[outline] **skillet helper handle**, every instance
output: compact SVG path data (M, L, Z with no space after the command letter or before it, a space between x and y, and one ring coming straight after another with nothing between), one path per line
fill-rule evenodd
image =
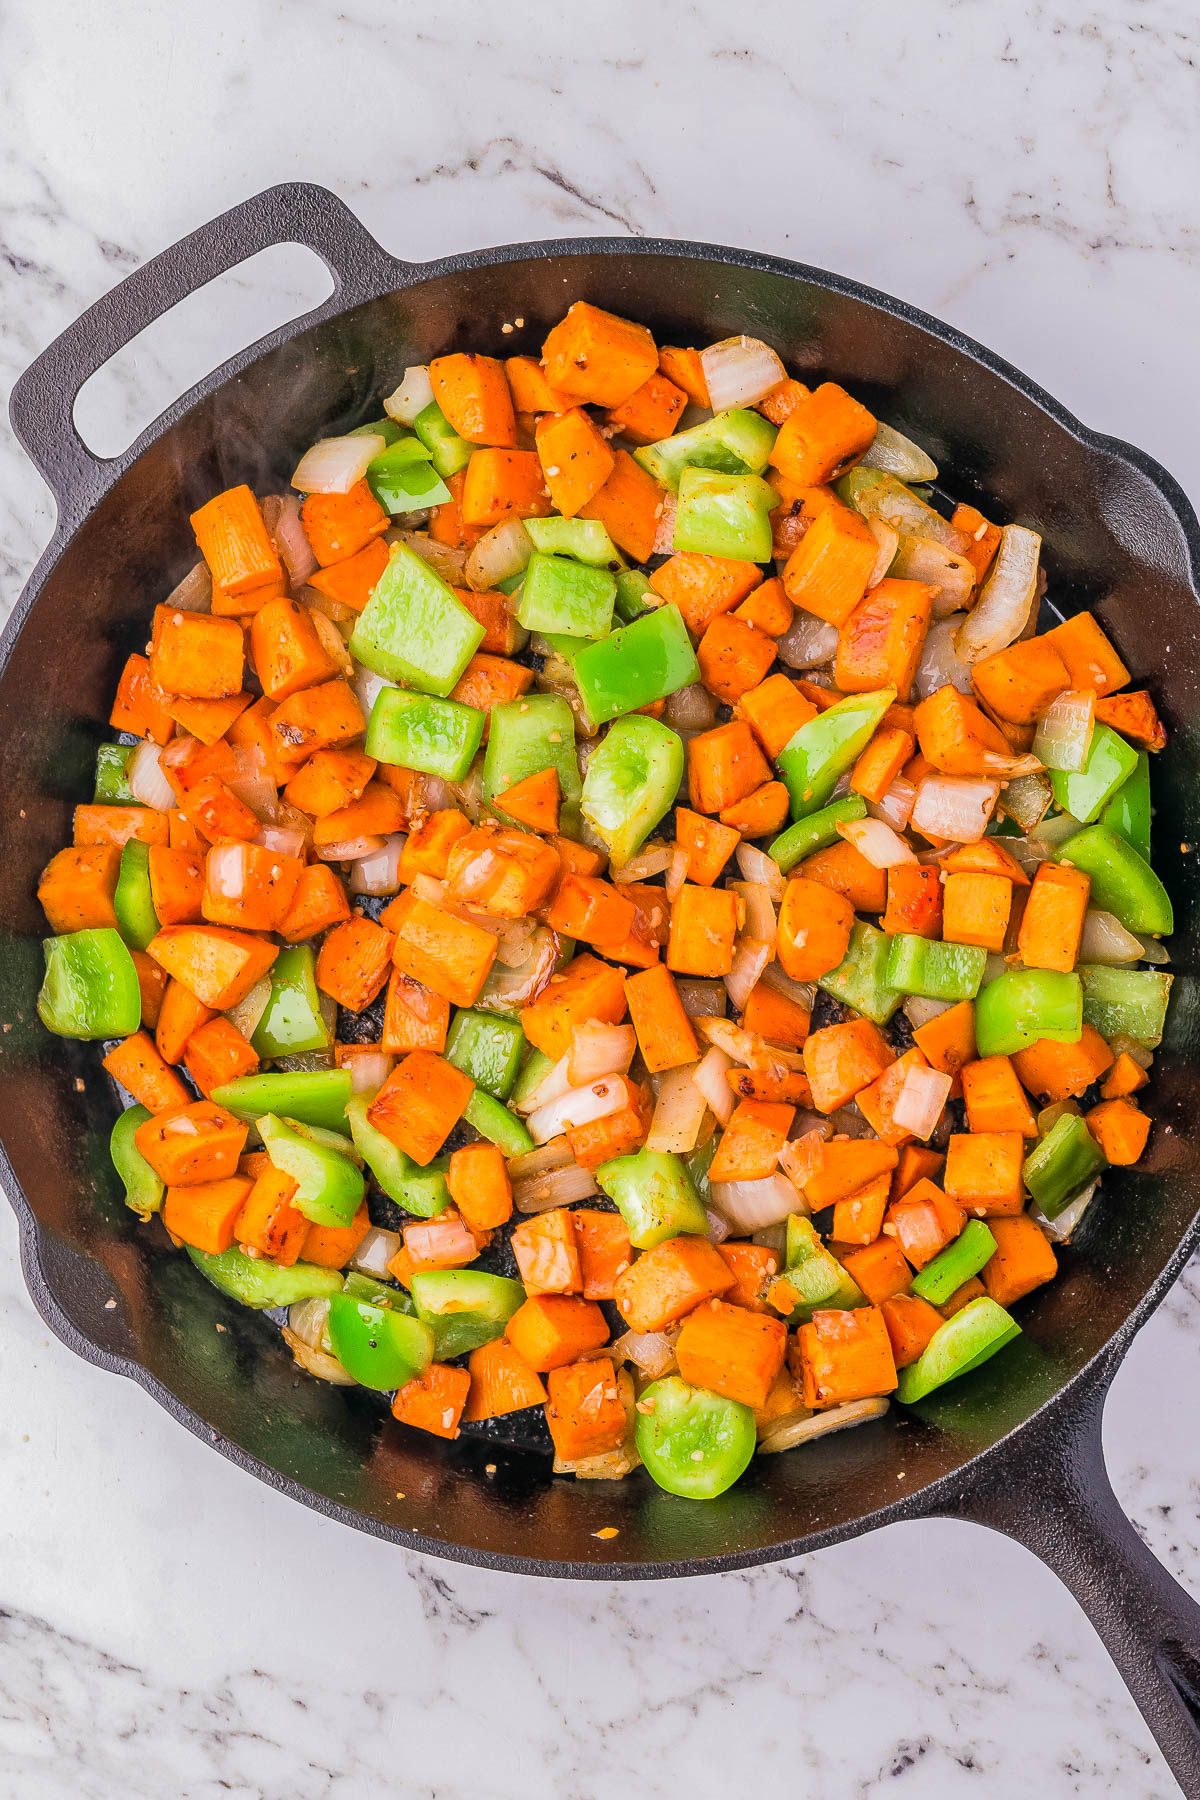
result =
M73 417L76 398L85 381L148 326L194 292L265 248L293 242L311 249L324 263L335 283L332 296L305 318L310 325L398 284L404 267L388 256L350 210L333 193L312 183L285 183L259 193L195 230L144 264L98 300L44 350L12 388L9 410L15 434L45 479L57 502L61 528L82 519L141 451L142 440L114 459L96 457L79 436Z
M964 1491L956 1504L937 1508L1004 1532L1036 1554L1067 1586L1096 1629L1188 1800L1200 1800L1200 1607L1153 1556L1116 1499L1104 1463L1101 1430L1104 1399L1117 1363L1112 1360L1094 1380L1078 1415L1064 1420L1062 1408L1051 1409L1051 1423L1036 1427L1023 1456Z

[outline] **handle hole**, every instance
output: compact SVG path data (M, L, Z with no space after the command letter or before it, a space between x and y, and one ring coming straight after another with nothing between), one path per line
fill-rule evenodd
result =
M231 356L285 322L317 307L334 291L330 272L315 252L296 244L279 244L261 250L231 270L220 274L155 320L96 371L81 387L73 407L76 429L95 456L119 456L171 403Z

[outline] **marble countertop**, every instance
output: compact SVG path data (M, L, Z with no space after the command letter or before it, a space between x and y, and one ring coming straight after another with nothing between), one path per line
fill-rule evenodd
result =
M1195 127L1200 27L1183 0L1102 0L1088 9L939 0L909 11L878 1L810 12L777 0L732 10L711 0L439 7L374 0L105 0L9 0L0 68L0 379L5 387L54 334L138 262L238 199L282 179L316 179L341 194L389 249L415 260L510 239L602 232L708 239L792 255L892 291L965 329L1037 378L1089 424L1143 445L1200 500ZM1053 1577L1016 1545L963 1524L904 1525L782 1567L647 1588L527 1582L407 1555L319 1519L213 1457L132 1386L79 1363L49 1335L24 1294L8 1212L0 1235L0 1800L340 1800L366 1793L415 1800L605 1800L634 1788L648 1799L788 1782L811 1796L1107 1795L1159 1800L1175 1790L1161 1757L1083 1615ZM1107 1407L1106 1444L1115 1488L1151 1547L1177 1577L1200 1588L1196 1419L1200 1393L1200 1274L1194 1265L1134 1345ZM81 427L98 450L117 450L191 379L325 291L306 252L277 251L217 285L98 378L80 402ZM7 433L0 428L0 601L10 606L53 524L49 497Z

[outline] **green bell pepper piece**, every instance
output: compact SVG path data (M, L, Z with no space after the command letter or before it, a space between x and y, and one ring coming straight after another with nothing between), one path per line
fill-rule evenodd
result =
M718 1144L717 1134L713 1133L704 1143L699 1145L683 1158L684 1165L702 1205L707 1209L711 1202L711 1187L709 1172Z
M506 1158L529 1153L535 1148L534 1141L523 1121L500 1100L477 1087L464 1109L462 1117L465 1122L501 1149Z
M436 775L449 782L464 779L481 744L487 714L467 704L387 687L377 694L368 723L365 741L365 753L379 761Z
M634 451L634 459L662 485L677 492L684 468L699 467L739 474L749 471L760 473L766 466L778 429L757 412L738 408L718 413L703 423Z
M784 1276L797 1296L797 1302L788 1319L790 1327L809 1322L818 1309L851 1310L867 1304L865 1296L854 1280L824 1245L808 1217L791 1213L787 1220Z
M1064 1043L1077 1042L1082 1034L1082 985L1077 974L1032 969L1009 971L982 987L975 1004L975 1031L978 1056L1009 1055L1045 1038Z
M508 1099L514 1107L521 1108L555 1066L554 1060L539 1049L530 1047Z
M1136 768L1101 812L1099 822L1126 839L1148 863L1151 855L1151 806L1149 754L1144 751L1138 754Z
M412 1297L419 1317L433 1329L435 1358L442 1360L467 1353L503 1335L507 1322L525 1301L525 1290L520 1282L474 1269L418 1271L411 1278Z
M122 805L140 805L129 786L127 776L127 765L133 746L114 743L104 743L99 746L97 753L94 799L97 804Z
M911 1289L914 1294L936 1306L942 1305L967 1281L977 1274L995 1252L996 1241L992 1232L982 1220L972 1219L967 1222L959 1236L928 1262L913 1279Z
M619 569L615 576L617 587L614 611L624 622L631 622L648 609L656 605L658 597L654 593L648 577L639 570Z
M1049 772L1055 804L1085 825L1095 820L1106 805L1137 769L1138 753L1126 740L1106 725L1098 723L1094 729L1085 767L1077 772L1053 770Z
M322 1298L336 1294L342 1286L341 1271L301 1262L285 1267L261 1257L250 1258L238 1245L218 1254L204 1252L190 1245L185 1245L188 1256L209 1281L223 1293L249 1307L261 1310L287 1306L311 1298Z
M1158 877L1130 842L1107 825L1097 822L1071 837L1056 852L1055 861L1079 868L1091 877L1091 906L1113 913L1129 931L1168 936L1174 929L1172 902Z
M345 1110L355 1147L384 1193L406 1211L421 1218L434 1218L450 1204L450 1195L446 1177L449 1165L448 1156L423 1168L369 1122L368 1115L370 1098L362 1093L350 1098Z
M693 1387L675 1375L650 1383L641 1397L635 1420L635 1441L644 1465L655 1483L667 1492L687 1499L704 1500L716 1498L739 1480L752 1458L756 1444L755 1418L752 1408L706 1389Z
M430 448L415 436L401 435L372 460L365 473L368 484L379 504L390 514L401 514L443 503L451 498L450 492L432 464Z
M525 528L535 551L548 555L564 556L593 567L605 569L615 576L624 570L623 558L604 525L597 520L552 516L544 518L524 520Z
M711 1227L686 1165L675 1154L643 1150L602 1163L594 1172L599 1186L617 1206L629 1230L631 1244L638 1249L649 1249L672 1237L689 1234L706 1235Z
M561 798L560 829L569 836L578 832L581 783L575 746L574 716L565 700L554 694L530 694L521 699L494 707L490 713L490 727L484 762L484 798L489 802L529 775L553 766L558 775Z
M363 1199L366 1185L361 1171L345 1152L351 1147L342 1138L343 1151L302 1133L275 1115L263 1115L257 1125L270 1161L299 1184L292 1203L313 1223L340 1228L350 1223Z
M350 1376L367 1388L383 1391L396 1390L421 1373L433 1359L433 1333L428 1323L387 1306L373 1304L343 1291L331 1296L327 1329L332 1351Z
M879 1025L889 1020L902 1002L903 993L888 983L888 966L892 939L877 928L857 919L852 928L846 956L838 967L819 979L818 985L833 997Z
M986 970L987 951L980 946L927 939L916 934L903 933L892 937L886 975L887 983L903 993L937 1000L958 1001L975 998Z
M418 439L428 449L434 468L440 477L447 478L465 468L476 446L465 441L453 430L436 401L432 401L416 417L413 428Z
M1025 1185L1046 1218L1053 1219L1108 1166L1107 1158L1082 1117L1068 1112L1060 1115L1051 1130L1037 1144L1023 1163L1022 1174Z
M581 812L605 845L614 864L620 865L629 861L675 801L684 772L684 746L677 732L649 716L628 714L616 720L590 760L583 786Z
M393 545L388 564L355 625L349 644L351 655L368 668L413 690L445 697L456 684L486 632L438 573L404 544Z
M838 823L860 820L866 816L866 803L862 796L850 793L818 811L796 821L777 837L768 848L768 853L785 876L803 859L838 841Z
M633 712L701 679L699 666L681 615L672 603L651 611L599 641L583 644L572 659L575 678L589 718L598 726L621 714Z
M610 629L616 592L615 576L608 571L565 557L535 551L528 562L516 618L525 629L545 633L559 633L586 639L603 638Z
M321 1012L319 993L315 981L315 954L309 943L282 948L270 972L271 992L265 1009L252 1036L252 1046L262 1060L327 1049L331 1042L331 1035Z
M121 1113L114 1125L110 1137L110 1153L114 1168L125 1186L125 1204L144 1220L161 1210L165 1192L165 1183L138 1150L133 1138L136 1130L152 1116L146 1107L135 1104Z
M1018 1336L1021 1328L1006 1310L988 1296L980 1294L937 1329L919 1359L899 1372L896 1396L903 1403L910 1404L923 1398L937 1388L977 1367Z
M141 996L136 970L127 946L113 927L90 928L44 939L45 976L37 1001L38 1014L46 1029L57 1035L86 1040L124 1038L137 1030L141 1022Z
M851 768L874 733L884 714L896 700L896 690L889 687L872 693L849 696L800 726L776 760L779 772L790 792L792 816L797 819L813 814L826 805L840 776Z
M149 845L131 838L123 846L117 882L113 898L113 906L121 936L130 949L144 951L161 926L154 908L149 873Z
M763 563L771 560L772 546L771 509L779 505L779 496L762 477L754 473L732 474L720 470L690 467L681 471L672 542L672 549Z
M415 1309L410 1297L403 1289L372 1277L359 1270L346 1270L344 1274L342 1292L375 1306L387 1307L415 1317Z
M445 1059L472 1079L479 1087L503 1102L512 1093L526 1047L526 1039L519 1020L469 1009L461 1009L456 1012L448 1033L444 1053Z
M337 1132L347 1131L346 1108L352 1096L352 1078L348 1068L326 1070L270 1072L239 1077L214 1089L211 1098L239 1118L254 1121L267 1114L282 1116Z
M1081 965L1076 970L1083 987L1083 1019L1108 1040L1121 1033L1154 1046L1162 1037L1173 976L1164 972L1120 968L1101 965Z

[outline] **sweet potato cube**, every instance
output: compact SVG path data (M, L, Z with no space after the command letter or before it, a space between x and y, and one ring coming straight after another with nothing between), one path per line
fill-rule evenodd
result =
M361 1012L374 1000L388 978L392 963L393 933L368 918L357 915L331 929L323 941L316 960L315 977L317 986L349 1011Z
M577 956L552 978L538 998L521 1010L521 1023L529 1041L556 1061L567 1053L575 1026L592 1021L608 1024L619 1024L625 1016L626 1001L622 971L586 953Z
M769 1310L765 1295L766 1289L779 1270L780 1255L769 1247L751 1242L728 1240L717 1246L718 1252L735 1277L735 1284L723 1297L727 1304L765 1313Z
M738 922L736 896L728 889L706 888L685 882L672 908L666 961L669 969L676 973L705 978L723 977L732 969Z
M91 928L115 928L117 924L113 901L121 864L121 850L117 845L99 844L65 848L57 853L42 872L36 893L55 935Z
M771 780L771 771L748 726L743 720L737 719L694 736L688 743L688 787L692 805L700 813L719 813L743 800Z
M546 1389L539 1376L507 1338L501 1337L473 1351L469 1358L470 1389L463 1417L469 1422L504 1416L545 1402Z
M234 1241L236 1222L253 1185L247 1177L235 1173L227 1177L189 1185L168 1185L163 1206L163 1223L172 1236L206 1253L218 1254L230 1248Z
M960 1233L965 1223L965 1216L960 1206L928 1178L922 1178L899 1200L889 1207L883 1229L885 1234L896 1239L909 1263L919 1270Z
M762 581L761 570L752 562L681 550L651 574L650 587L664 601L675 604L692 636L700 639L716 617L740 605Z
M285 1266L290 1266L298 1260L311 1222L292 1204L297 1185L293 1178L268 1163L257 1175L235 1223L234 1236L242 1246Z
M435 1361L398 1390L394 1397L391 1410L398 1421L446 1439L458 1437L459 1422L468 1398L472 1379L469 1370Z
M815 1109L824 1113L832 1113L853 1099L859 1091L877 1078L895 1059L895 1054L876 1026L866 1019L860 1018L830 1026L808 1035L803 1053Z
M872 1243L842 1253L840 1260L847 1272L872 1304L879 1304L903 1292L911 1283L912 1271L896 1240L880 1235Z
M302 1246L300 1260L331 1268L343 1268L348 1264L371 1227L367 1204L364 1200L350 1224L345 1226L310 1225Z
M1003 952L1012 903L1013 883L1001 875L974 873L953 873L946 876L943 893L942 937L945 941L980 946L994 953Z
M225 1011L239 1003L268 971L278 955L278 947L257 935L213 925L166 927L157 933L148 946L148 954L170 975L195 995L196 999L214 1011Z
M873 1305L849 1311L819 1311L797 1333L804 1404L817 1409L891 1393L896 1385L896 1369L886 1325L881 1310Z
M973 1061L965 1066L962 1072L963 1090L969 1128L972 1134L991 1132L1009 1133L1016 1131L1024 1138L1037 1138L1036 1120L1010 1059L1006 1056L998 1055Z
M575 1293L582 1291L582 1276L573 1215L567 1207L558 1207L525 1220L513 1230L510 1241L520 1277L528 1293L540 1292Z
M1052 1040L1041 1040L1013 1054L1013 1065L1023 1086L1046 1104L1081 1096L1087 1088L1110 1068L1114 1060L1112 1052L1095 1027L1085 1022L1080 1040L1073 1044L1065 1044Z
M394 967L389 975L380 1048L390 1054L402 1054L414 1049L427 1049L440 1054L445 1049L450 1017L450 1005L448 1000Z
M990 1228L996 1241L996 1248L981 1272L982 1285L993 1300L1008 1307L1056 1275L1057 1259L1049 1242L1036 1222L1024 1212L1015 1216L992 1220Z
M784 673L776 673L742 694L736 703L736 712L749 723L766 755L776 759L798 729L816 715L816 707L801 694L794 681Z
M787 559L782 578L787 598L795 607L809 613L840 629L862 599L879 553L878 543L863 517L835 499L814 518Z
M1124 1166L1136 1163L1144 1150L1148 1139L1151 1121L1128 1097L1105 1099L1086 1114L1087 1125L1111 1165Z
M946 1195L964 1210L987 1217L1018 1213L1022 1209L1024 1193L1021 1173L1025 1152L1021 1132L973 1132L969 1134L953 1134L948 1142L943 1184Z
M611 408L623 405L658 369L658 350L648 328L583 301L576 301L545 339L542 349L542 366L549 383L586 403Z
M1090 687L1101 697L1127 685L1131 675L1091 611L1083 611L1043 635L1042 642L1052 646L1066 666L1070 689Z
M217 699L241 693L245 658L243 631L238 621L160 605L155 611L150 660L150 677L154 685L168 694L205 699Z
M603 1356L550 1370L547 1381L549 1395L545 1414L558 1459L567 1463L620 1450L628 1431L628 1417L612 1361Z
M723 1133L709 1171L711 1179L719 1182L764 1179L777 1171L779 1151L785 1142L795 1114L795 1106L745 1099L737 1105Z
M892 1347L896 1368L901 1370L917 1360L943 1322L940 1312L928 1302L917 1296L898 1293L883 1299L880 1308Z
M567 1366L588 1351L600 1348L608 1342L609 1329L603 1313L595 1302L567 1294L538 1294L529 1297L509 1320L504 1334L530 1368L539 1374Z
M380 916L380 924L396 933L392 959L399 970L459 1007L473 1006L496 957L497 940L491 933L405 891Z
M368 1121L423 1167L434 1159L461 1116L474 1090L473 1080L440 1057L426 1050L414 1050L392 1071L368 1108Z
M1075 969L1091 888L1090 877L1082 870L1045 861L1037 868L1021 919L1017 942L1018 952L1025 966L1069 973Z
M154 1115L135 1130L135 1146L168 1186L181 1187L222 1180L237 1173L237 1165L250 1127L210 1101L199 1101Z
M784 1361L788 1331L782 1319L713 1299L699 1305L687 1315L675 1346L681 1377L691 1384L713 1390L750 1407L762 1407Z
M614 1300L630 1328L638 1332L658 1331L675 1322L705 1300L722 1296L735 1284L735 1277L715 1248L705 1237L679 1237L663 1242L637 1258L614 1285Z

